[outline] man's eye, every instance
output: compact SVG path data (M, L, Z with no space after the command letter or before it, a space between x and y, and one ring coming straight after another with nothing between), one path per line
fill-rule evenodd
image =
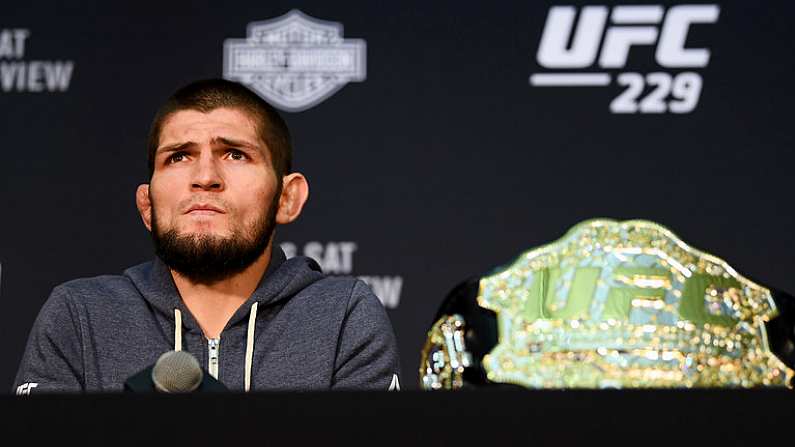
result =
M167 163L171 164L174 163L182 161L187 154L184 152L175 152L167 158Z
M239 150L233 149L231 149L227 152L229 153L229 157L234 160L244 160L248 157L247 156L246 154Z

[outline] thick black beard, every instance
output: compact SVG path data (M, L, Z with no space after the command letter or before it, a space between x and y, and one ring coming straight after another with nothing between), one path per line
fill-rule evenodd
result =
M256 261L264 252L268 246L275 228L275 219L278 208L278 193L266 213L244 232L235 232L232 236L225 238L208 235L179 235L174 228L161 233L159 229L154 206L152 206L152 228L151 235L156 255L169 267L194 283L205 284L212 284L242 272Z

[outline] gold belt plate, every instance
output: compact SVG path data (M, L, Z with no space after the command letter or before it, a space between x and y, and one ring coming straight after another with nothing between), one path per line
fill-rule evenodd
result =
M653 222L638 220L620 222L596 218L576 225L560 240L524 253L506 269L480 280L478 304L497 313L499 344L482 360L488 379L493 382L512 383L534 388L719 387L789 386L794 373L770 351L764 323L778 314L769 290L741 276L723 260L688 246L669 230Z

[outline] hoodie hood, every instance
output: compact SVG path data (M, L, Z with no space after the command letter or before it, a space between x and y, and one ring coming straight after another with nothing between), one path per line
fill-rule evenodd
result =
M245 321L251 307L256 302L260 308L288 299L310 284L324 277L317 263L309 257L298 256L288 260L280 247L275 245L272 251L270 262L257 287L250 297L244 302L227 323L228 328ZM146 301L167 319L173 322L175 318L175 309L181 312L183 325L189 330L200 330L199 326L184 304L173 280L170 270L158 256L151 261L129 268L124 272L124 276L130 279Z

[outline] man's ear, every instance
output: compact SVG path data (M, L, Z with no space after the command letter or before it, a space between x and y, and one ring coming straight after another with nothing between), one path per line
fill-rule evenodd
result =
M149 184L140 184L136 191L136 205L143 222L147 229L151 232L151 225L152 205L149 190Z
M279 208L276 215L276 222L279 224L285 224L290 223L297 219L301 212L304 205L308 199L309 191L308 183L305 177L299 173L292 173L283 177L283 183L281 195L279 201Z

